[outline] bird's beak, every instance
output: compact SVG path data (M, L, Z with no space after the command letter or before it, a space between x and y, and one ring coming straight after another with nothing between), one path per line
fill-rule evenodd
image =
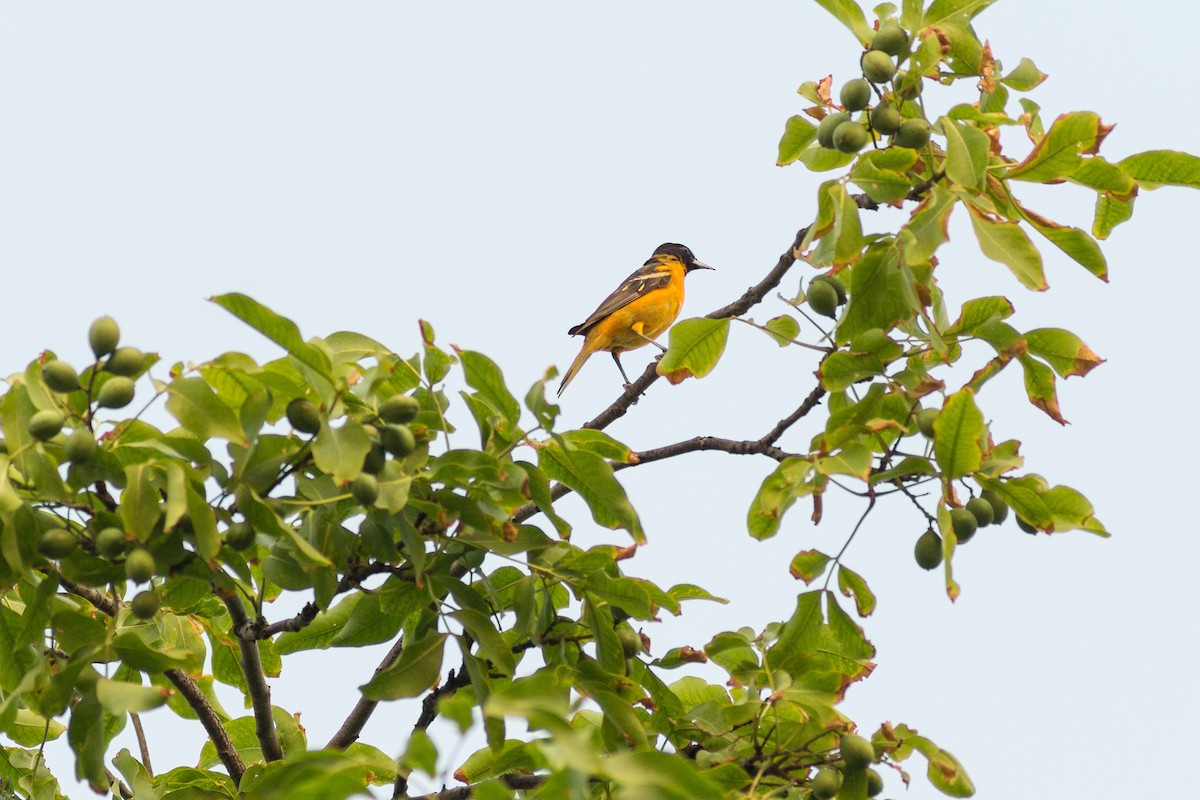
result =
M693 261L689 267L689 271L692 269L702 269L715 270L715 268L702 262L697 261Z

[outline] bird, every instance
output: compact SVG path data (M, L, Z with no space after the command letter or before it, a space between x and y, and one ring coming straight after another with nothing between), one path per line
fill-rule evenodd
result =
M650 344L665 350L655 339L670 327L680 312L684 299L684 276L695 269L715 269L699 261L688 247L675 243L664 243L658 247L641 268L634 272L583 322L569 329L568 334L585 336L582 349L565 374L557 393L559 397L591 355L599 350L610 351L627 387L630 383L620 362L620 353Z

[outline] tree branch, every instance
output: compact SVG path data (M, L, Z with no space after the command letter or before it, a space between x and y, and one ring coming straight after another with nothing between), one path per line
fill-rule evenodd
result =
M327 744L326 748L344 749L357 740L363 728L373 713L379 701L369 700L361 696L340 727ZM403 638L398 638L389 651L381 660L372 674L376 676L394 664L401 654L403 649Z
M457 672L451 670L446 681L431 691L423 700L421 713L413 727L413 731L426 730L437 716L437 702L442 696L453 695L458 689L466 686L471 683L464 658L464 662ZM408 776L399 770L396 777L392 798L396 800L407 797Z
M213 744L222 763L236 784L240 784L245 767L222 722L216 712L193 679L181 670L172 668L161 673L173 685L197 716ZM115 617L119 609L118 603L111 597L95 589L77 584L59 574L58 578L60 585L70 593L82 598L106 615Z
M229 588L217 587L216 594L224 603L230 614L233 632L237 638L241 659L241 664L254 712L256 736L262 748L264 757L268 762L283 759L283 754L272 714L271 694L261 662L255 631L255 623L248 616L239 596Z
M538 788L548 779L549 775L514 775L504 775L500 778L511 790L529 790ZM474 786L470 785L410 798L412 800L467 800L473 796Z

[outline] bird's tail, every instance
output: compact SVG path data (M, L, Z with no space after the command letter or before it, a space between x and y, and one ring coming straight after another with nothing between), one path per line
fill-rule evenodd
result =
M561 396L566 388L593 353L594 351L585 346L574 360L565 374L557 392L557 396Z

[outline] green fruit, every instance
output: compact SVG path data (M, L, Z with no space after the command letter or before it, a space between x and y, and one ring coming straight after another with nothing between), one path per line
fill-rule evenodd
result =
M52 360L43 365L41 372L44 384L55 392L64 393L70 392L81 388L77 372L70 364L59 360Z
M826 282L834 288L836 292L838 305L844 305L848 299L848 295L845 287L840 279L832 275L820 275L813 279L814 283L818 281Z
M816 137L819 145L827 149L834 149L833 135L837 127L850 120L850 114L842 112L838 112L826 115L818 125Z
M626 626L616 628L617 637L621 645L623 653L625 658L633 658L642 652L644 648L644 643L640 635L630 627Z
M385 422L394 424L407 423L416 417L420 409L419 402L411 396L400 394L396 394L384 401L379 407L379 415Z
M993 524L1002 524L1007 518L1009 509L1007 504L1000 494L992 490L984 490L981 494L981 498L986 501L991 505L993 513Z
M133 400L135 392L134 382L130 378L123 376L113 376L102 385L97 395L97 404L102 407L116 409L125 407Z
M898 71L895 77L894 86L897 97L902 101L913 100L922 94L923 84L923 76L919 75L910 80L908 71Z
M950 510L949 514L953 531L959 543L965 543L971 539L976 532L978 525L975 517L971 512L964 508L956 508Z
M893 134L899 129L903 121L899 111L892 106L884 104L873 109L870 115L871 126L880 134Z
M864 76L873 83L878 84L888 82L896 72L896 64L892 57L883 51L873 50L863 54L861 65Z
M870 102L871 96L871 86L866 80L860 78L852 80L843 85L840 94L841 103L847 112L855 112L866 108Z
M939 409L930 408L926 408L917 413L916 419L917 427L921 434L930 439L934 439L934 423L940 413Z
M975 518L978 527L985 527L993 522L994 514L991 504L982 498L977 497L971 499L966 503L965 507Z
M119 326L111 317L103 316L93 322L89 330L88 337L90 346L96 358L99 359L111 353L116 349L119 339Z
M842 781L840 773L831 767L822 767L817 772L811 783L811 796L817 800L832 800L840 790Z
M32 415L28 425L31 436L40 441L46 441L57 435L61 430L65 422L65 417L59 412L52 410L41 410Z
M64 447L66 457L72 464L78 464L90 462L96 453L97 445L92 433L85 428L75 429L67 438Z
M316 434L320 429L320 416L316 406L305 398L296 398L290 402L286 408L286 417L294 429L304 434Z
M918 538L914 550L915 560L922 569L931 570L939 566L943 560L942 539L931 529L929 529Z
M919 149L924 147L929 143L931 131L929 123L922 119L910 119L902 123L893 137L892 145L913 149Z
M119 557L125 553L127 541L124 531L117 528L105 528L97 533L95 537L95 543L97 551L101 556L111 560Z
M883 779L879 772L870 767L866 772L866 793L868 797L874 797L880 794L884 787Z
M835 319L838 305L836 289L825 281L813 281L809 286L807 297L807 301L810 307L815 313Z
M154 591L149 590L145 590L138 593L132 600L130 604L130 610L133 616L139 619L146 620L154 617L160 609L161 605L160 599Z
M838 126L834 133L833 142L835 149L843 153L851 154L859 152L871 139L869 131L862 124L854 122L847 122Z
M871 41L870 50L883 52L891 56L907 55L910 47L910 40L907 32L897 24L885 22L875 34Z
M132 347L121 347L112 354L104 366L105 370L113 374L121 376L133 376L142 370L145 363L145 355L139 349Z
M1016 520L1018 528L1027 533L1033 535L1038 534L1038 529L1018 516Z
M856 734L846 734L841 737L839 747L841 757L845 764L847 769L854 770L863 769L875 760L875 753L874 748L870 741L863 737Z
M351 493L355 500L361 505L365 507L370 507L374 506L379 494L378 484L376 479L373 475L366 473L362 473L355 478L351 485Z
M243 551L251 547L255 541L255 533L253 528L246 522L242 521L231 524L225 532L224 536L225 544L231 548L238 551Z
M362 471L372 475L376 475L382 470L386 463L386 454L381 445L373 443L363 462Z
M410 429L403 425L390 424L384 426L380 432L381 443L384 449L393 456L399 458L405 457L412 453L416 447L415 438Z
M139 547L130 552L126 558L125 565L125 570L127 577L137 583L144 583L154 576L156 566L154 557L146 550Z
M38 552L47 558L54 559L62 559L69 555L75 548L77 543L75 537L66 529L59 527L47 529L41 536L37 545Z

